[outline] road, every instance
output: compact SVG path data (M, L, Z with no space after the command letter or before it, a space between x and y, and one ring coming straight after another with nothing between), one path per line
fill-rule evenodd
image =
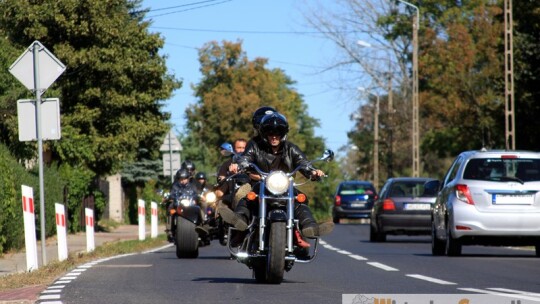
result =
M540 260L534 256L534 251L524 248L508 248L464 246L462 257L435 257L431 255L429 236L389 236L386 243L369 243L369 226L364 224L339 224L331 235L325 237L316 260L307 264L296 264L291 271L285 274L284 282L279 285L268 285L256 284L249 269L244 265L229 259L227 250L215 240L210 246L201 248L199 258L182 260L176 258L174 247L168 247L149 253L124 256L81 267L61 278L49 289L52 299L66 303L165 303L169 302L194 303L342 303L342 294L477 294L499 292L515 294L523 299L540 301Z

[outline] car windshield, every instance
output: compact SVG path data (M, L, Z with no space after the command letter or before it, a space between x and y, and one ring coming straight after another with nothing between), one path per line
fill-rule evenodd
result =
M343 184L340 189L339 194L340 195L353 195L366 194L371 195L375 193L375 192L374 188L370 185L356 184Z
M502 158L483 158L481 159L472 159L468 162L463 175L463 179L498 181L516 181L521 182L540 181L540 159Z
M397 182L392 185L390 193L390 197L416 197L423 196L430 197L435 194L425 193L424 189L424 185L426 181L409 181L405 182Z

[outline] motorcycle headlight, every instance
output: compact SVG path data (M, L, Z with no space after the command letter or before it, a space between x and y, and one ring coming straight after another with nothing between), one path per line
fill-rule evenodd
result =
M281 171L274 171L269 174L266 180L266 187L271 193L275 195L279 195L284 193L288 190L289 186L289 179L285 173Z
M189 199L184 198L186 199L181 199L180 202L180 204L186 207L190 207L188 206L192 205L192 201Z
M206 192L205 198L207 203L212 203L216 202L217 198L216 194L213 192L208 192L207 194Z

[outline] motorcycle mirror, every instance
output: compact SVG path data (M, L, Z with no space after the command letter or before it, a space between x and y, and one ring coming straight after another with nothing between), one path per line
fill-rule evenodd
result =
M321 160L328 162L332 161L334 158L334 152L332 150L328 149L327 148L324 152L322 158L321 156Z

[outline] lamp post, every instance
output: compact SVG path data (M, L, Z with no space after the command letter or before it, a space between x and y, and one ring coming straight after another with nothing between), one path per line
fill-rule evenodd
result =
M396 0L406 5L415 9L416 14L413 18L413 67L412 74L413 78L412 103L413 107L412 118L412 164L413 177L419 177L420 173L420 147L419 143L420 139L419 134L419 116L418 83L418 45L419 13L419 8L412 4L403 0Z
M380 100L378 94L374 94L362 87L358 87L359 90L376 97L376 102L374 114L374 138L373 163L374 161L373 170L374 175L373 179L373 183L376 189L378 189L379 175L379 118L379 108Z

